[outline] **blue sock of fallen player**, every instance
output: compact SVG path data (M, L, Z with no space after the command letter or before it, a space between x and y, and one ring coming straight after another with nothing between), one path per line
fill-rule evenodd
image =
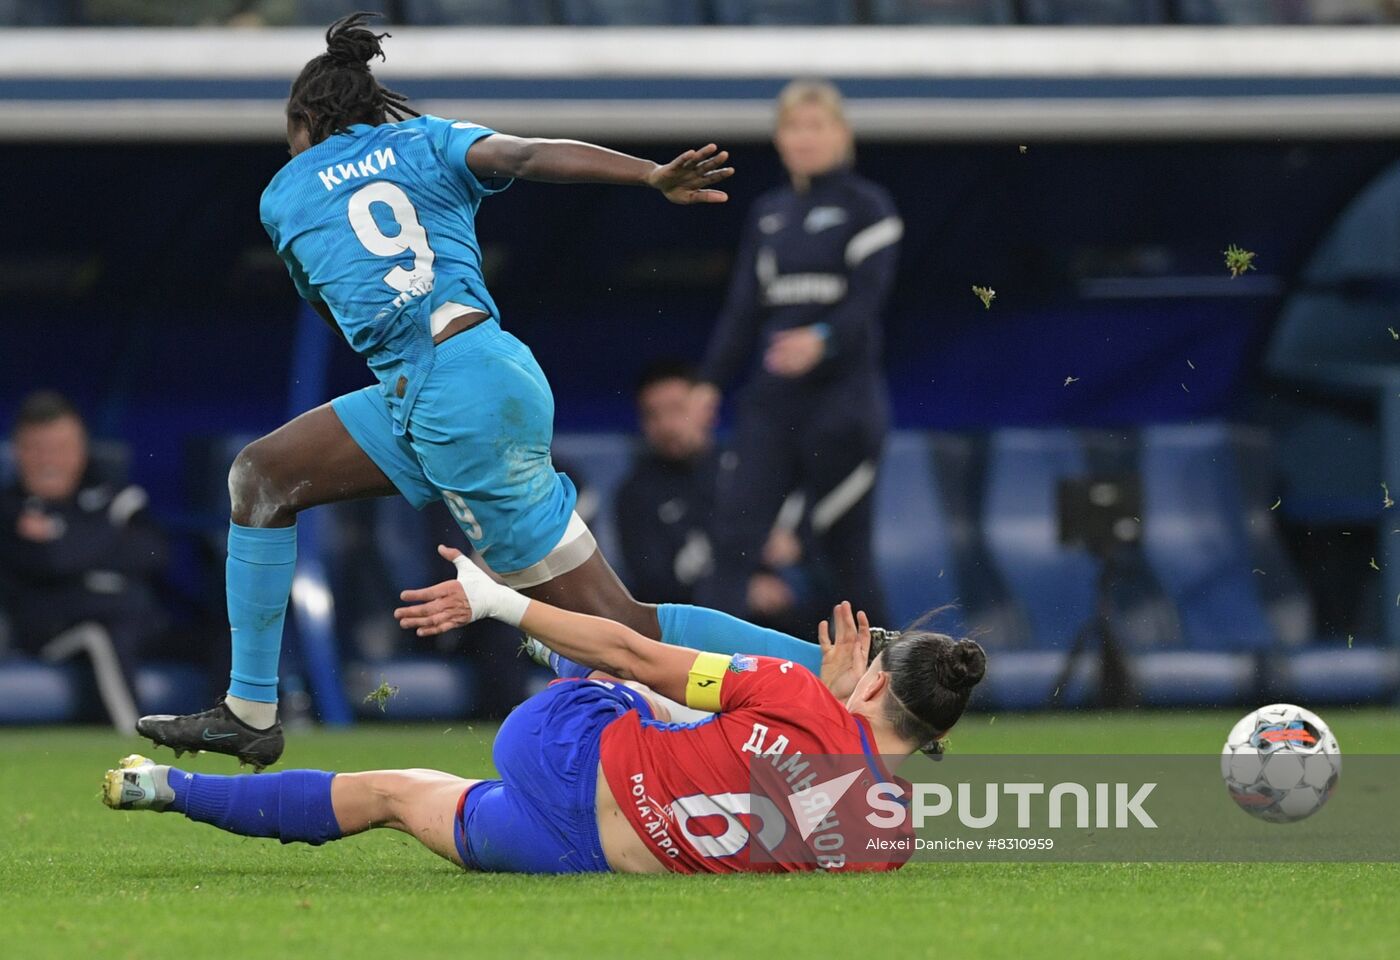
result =
M341 838L342 832L332 809L331 784L335 773L315 770L295 770L269 774L228 776L195 774L171 767L167 782L175 795L167 809L182 813L189 819L214 825L224 830L244 836L278 838L284 843L301 841L315 846Z
M547 657L549 668L560 678L570 679L586 677L593 672L593 668L585 666L569 659L553 651L549 651Z
M657 607L663 642L672 645L683 646L706 652L729 654L739 653L792 660L820 676L821 650L817 643L807 642L777 631L755 625L714 609L680 604L662 604Z

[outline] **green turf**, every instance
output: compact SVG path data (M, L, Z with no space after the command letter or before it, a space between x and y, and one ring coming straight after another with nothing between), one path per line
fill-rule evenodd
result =
M1400 867L1386 864L918 864L896 874L874 876L534 878L466 875L397 834L380 831L317 849L225 835L175 816L109 812L97 799L101 772L138 742L99 731L67 730L0 733L0 956L123 958L288 957L292 958L547 957L855 957L1178 958L1285 952L1292 956L1393 957L1400 934L1395 899ZM1142 713L1129 715L969 716L953 738L958 752L1191 752L1217 749L1235 714ZM397 766L433 766L472 776L488 771L491 728L462 725L296 733L285 760L293 766L357 769ZM1392 753L1400 742L1400 712L1332 711L1326 713L1345 751ZM201 757L193 767L204 772L232 772L226 758Z

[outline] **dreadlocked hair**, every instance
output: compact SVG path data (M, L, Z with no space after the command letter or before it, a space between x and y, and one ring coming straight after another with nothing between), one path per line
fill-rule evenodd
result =
M942 753L942 738L963 714L973 689L983 678L986 668L986 654L982 647L973 639L958 639L926 629L916 626L892 635L880 653L883 670L889 674L891 699L887 706L887 717L897 736L921 744L924 752L936 756ZM931 615L921 618L920 624L929 621Z
M375 33L366 27L367 22L383 14L357 11L334 22L326 31L327 51L308 61L292 85L287 106L288 119L306 128L313 145L358 123L376 125L421 115L408 106L406 96L382 86L372 75L369 64L374 57L385 58L381 42L389 33Z

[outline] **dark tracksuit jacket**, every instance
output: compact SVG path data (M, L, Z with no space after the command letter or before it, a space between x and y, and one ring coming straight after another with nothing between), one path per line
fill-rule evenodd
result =
M628 584L635 595L654 603L691 603L696 585L712 569L712 547L709 540L716 491L718 456L712 451L686 461L665 460L646 450L638 455L617 494L616 522Z
M740 246L727 298L702 369L702 378L723 388L748 368L755 371L739 397L732 453L721 470L714 529L715 570L699 592L699 601L742 616L747 579L757 565L764 540L787 493L804 490L816 554L813 559L830 588L880 618L882 603L871 550L872 498L880 453L888 427L888 404L881 364L882 337L880 314L892 286L903 227L888 192L847 168L814 179L804 193L786 185L761 196L752 209ZM796 379L766 373L760 362L772 333L802 326L815 326L827 336L826 356L812 371Z
M166 617L154 598L151 581L167 562L166 540L148 517L145 493L140 487L108 483L91 468L73 498L64 502L43 501L30 496L17 485L0 491L0 605L13 624L15 646L34 655L58 634L84 621L95 621L107 628L125 682L134 692L134 666L142 647L166 626ZM59 521L60 536L41 544L18 536L18 517L26 509L39 511Z

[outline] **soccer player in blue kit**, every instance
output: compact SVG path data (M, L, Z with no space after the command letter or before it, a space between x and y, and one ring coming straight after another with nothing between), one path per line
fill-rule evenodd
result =
M229 694L209 710L191 715L142 717L136 730L161 746L228 753L260 769L279 760L285 743L277 712L277 667L296 554L296 515L310 506L399 492L417 507L442 498L481 558L506 584L533 599L618 621L645 636L704 651L740 649L820 667L819 647L703 608L638 603L618 580L575 510L576 488L551 463L553 400L548 383L528 348L500 327L498 310L484 284L473 217L483 199L507 187L512 179L650 186L677 204L724 202L728 196L713 187L733 174L726 152L711 144L661 165L577 141L521 139L474 124L416 114L402 95L380 85L368 68L384 37L365 27L372 14L353 14L328 28L326 52L308 62L292 86L285 114L292 156L261 197L261 218L299 293L364 357L379 383L305 413L241 451L230 470L231 515L226 580L232 648ZM462 625L452 612L461 587L451 580L401 596L413 605L400 623L426 636Z

